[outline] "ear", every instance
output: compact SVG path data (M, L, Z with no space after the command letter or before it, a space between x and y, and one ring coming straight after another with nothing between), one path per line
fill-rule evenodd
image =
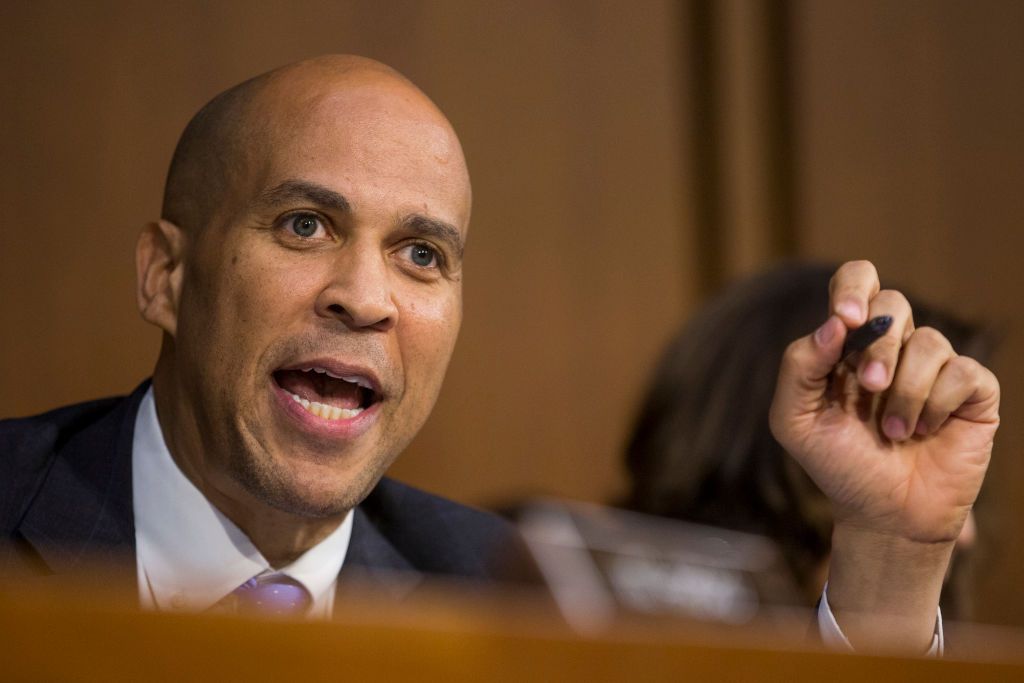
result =
M137 300L140 312L144 320L160 328L173 337L176 333L179 299L182 284L185 237L181 228L170 222L162 220L145 225L139 237L136 248Z

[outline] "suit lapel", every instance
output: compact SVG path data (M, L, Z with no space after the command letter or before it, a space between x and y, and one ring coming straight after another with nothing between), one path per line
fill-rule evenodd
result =
M89 568L92 563L124 562L133 559L135 543L131 478L131 456L135 417L139 403L148 386L148 381L96 421L56 442L53 462L39 491L24 515L18 530L53 573L61 574Z
M354 510L353 529L344 564L339 575L339 581L353 581L397 598L402 598L414 589L422 580L423 576L380 530L362 508L357 506ZM343 600L336 600L336 610L343 608Z

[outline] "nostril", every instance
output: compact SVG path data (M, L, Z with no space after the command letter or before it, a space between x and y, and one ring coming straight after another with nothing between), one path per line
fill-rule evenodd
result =
M385 330L390 328L397 318L397 310L393 303L389 300L382 304L375 301L348 301L338 295L334 301L320 301L317 310L320 316L336 319L351 329L368 329Z

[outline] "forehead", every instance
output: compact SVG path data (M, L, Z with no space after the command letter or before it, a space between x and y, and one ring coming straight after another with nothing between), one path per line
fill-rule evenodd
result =
M256 192L288 180L297 179L316 183L344 194L358 214L361 208L390 206L397 212L412 210L431 214L464 230L469 220L470 200L469 179L459 142L446 120L420 92L400 81L357 82L300 87L277 87L254 103L254 117L259 122L257 136L263 142L254 159Z

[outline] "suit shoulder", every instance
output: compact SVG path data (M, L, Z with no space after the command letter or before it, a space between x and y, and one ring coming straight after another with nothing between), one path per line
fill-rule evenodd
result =
M514 535L514 528L508 521L493 513L459 503L440 496L385 477L378 484L361 506L372 517L407 521L420 530L451 531L461 535Z
M25 506L46 476L56 454L64 443L82 430L102 419L122 403L123 398L108 398L58 408L38 415L0 420L0 527L8 529L18 520Z
M17 418L0 419L0 461L8 462L13 458L38 456L40 450L51 451L59 446L60 442L72 434L100 419L113 410L123 401L125 397L113 397L60 407L37 415Z
M360 506L372 523L419 569L430 572L491 579L519 580L525 550L513 525L498 515L461 504L384 477Z

